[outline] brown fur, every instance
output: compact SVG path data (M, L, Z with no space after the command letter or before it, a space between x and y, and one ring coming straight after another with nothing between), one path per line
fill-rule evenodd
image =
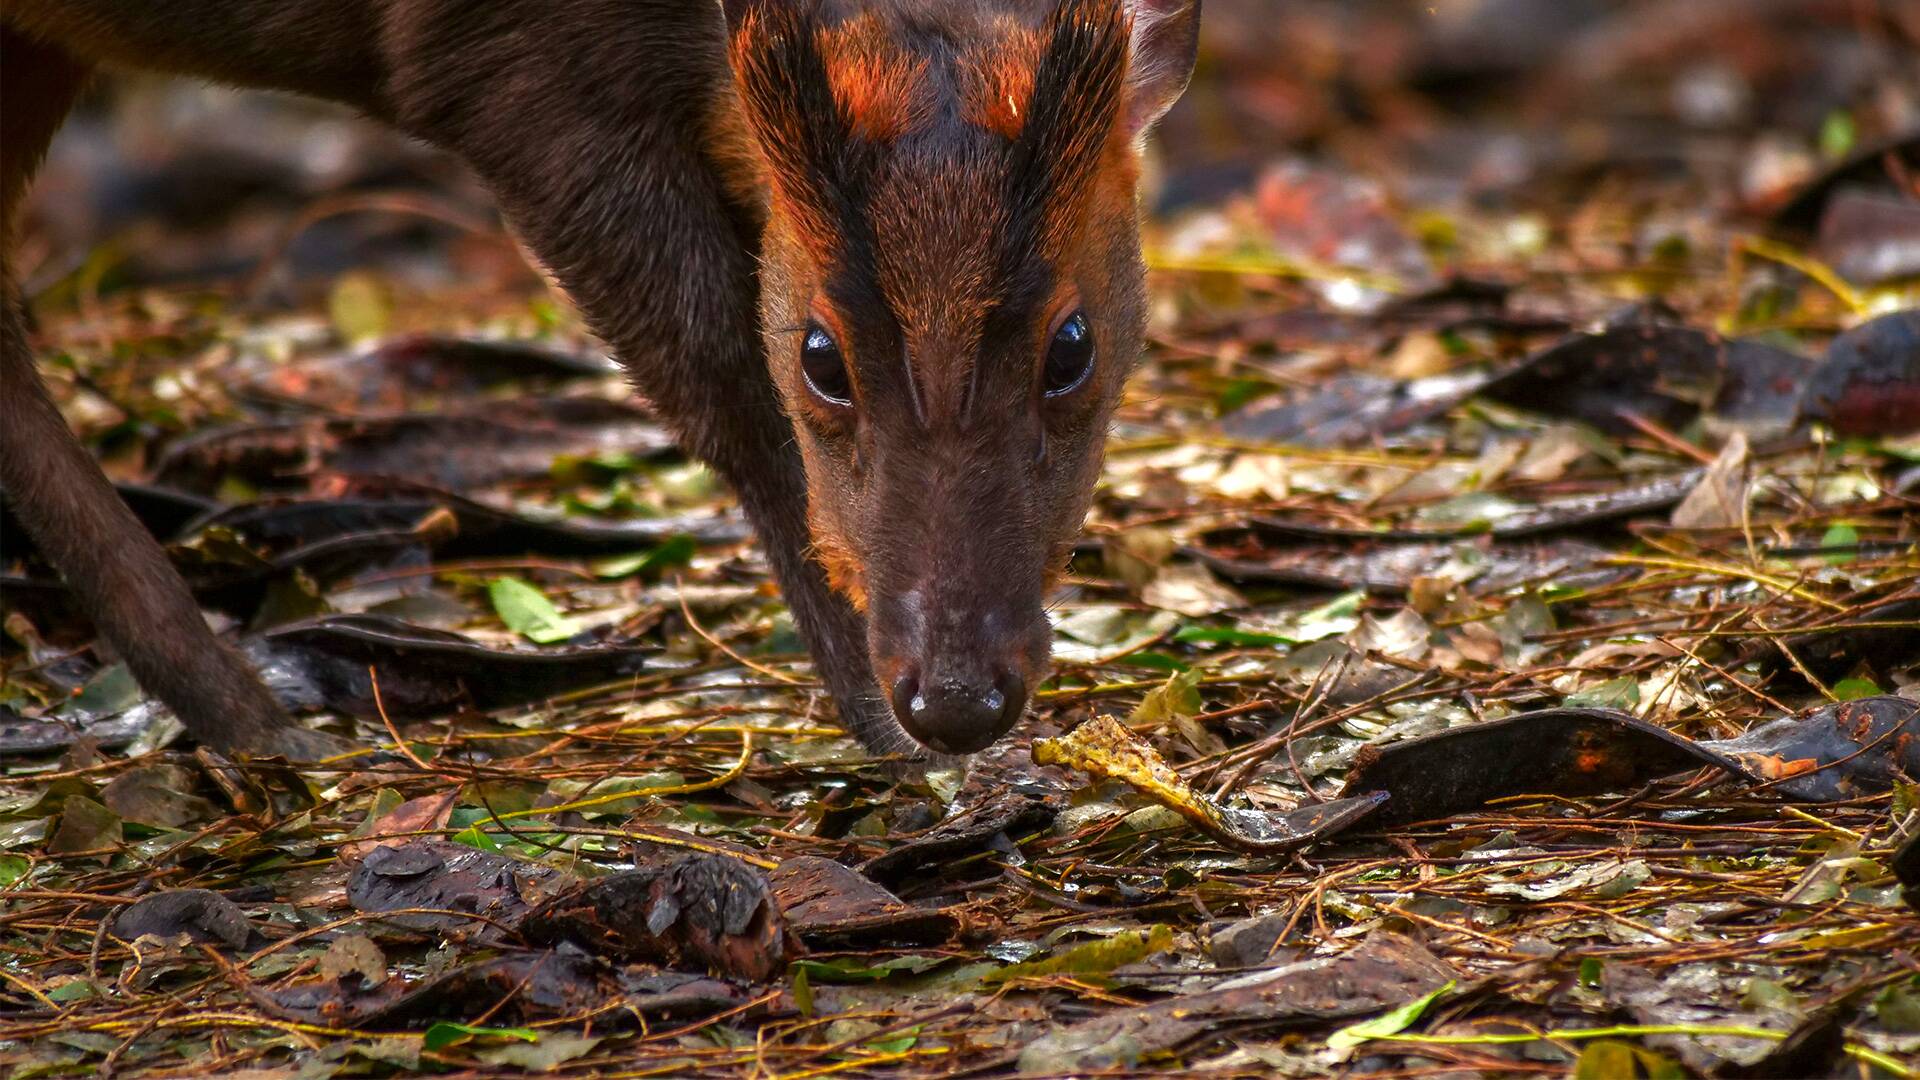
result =
M1177 94L1191 63L1197 0L729 0L700 0L334 0L7 0L0 40L0 182L8 215L92 61L122 62L340 100L458 155L490 186L511 223L691 450L736 488L844 720L877 750L911 750L875 681L919 677L936 689L1016 674L1019 699L986 728L944 735L936 749L973 748L999 735L1045 670L1048 633L1040 602L1079 529L1097 472L1107 417L1140 343L1145 308L1134 205L1134 150L1141 132ZM180 581L65 428L39 382L10 284L0 323L0 487L134 673L207 743L283 747L286 719L239 659L208 632ZM1100 357L1088 386L1054 401L1039 393L1048 335L1069 302L1085 308ZM830 323L850 370L853 406L820 401L799 378L799 329L815 318ZM1129 58L1129 37L1148 43L1153 54Z

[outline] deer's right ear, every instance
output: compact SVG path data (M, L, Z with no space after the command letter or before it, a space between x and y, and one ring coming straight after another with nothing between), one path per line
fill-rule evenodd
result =
M1138 138L1174 104L1186 87L1193 71L1198 49L1201 0L1125 0L1133 22L1128 120L1131 132Z

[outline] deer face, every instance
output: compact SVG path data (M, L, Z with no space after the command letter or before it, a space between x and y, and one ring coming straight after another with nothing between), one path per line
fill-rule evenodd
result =
M1184 87L1193 57L1198 0L1037 0L1033 3L808 3L803 0L727 0L732 62L744 117L765 163L772 197L762 247L762 316L769 364L804 456L814 552L836 587L869 615L869 659L901 727L925 748L953 755L985 748L1014 725L1048 663L1050 632L1042 602L1080 531L1098 471L1110 413L1141 347L1145 302L1136 213L1139 138Z

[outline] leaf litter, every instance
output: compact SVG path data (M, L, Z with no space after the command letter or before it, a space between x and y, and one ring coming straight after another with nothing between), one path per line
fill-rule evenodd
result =
M135 247L100 244L125 211L77 183L70 213L29 218L54 250L101 251L87 269L23 268L58 397L135 510L302 722L351 749L301 773L197 750L92 639L9 516L0 563L0 1062L17 1077L79 1074L887 1076L1168 1072L1244 1075L1901 1076L1920 1058L1920 513L1920 290L1913 275L1914 28L1801 3L1743 11L1737 61L1698 45L1730 30L1708 6L1467 5L1414 21L1397 5L1208 4L1203 72L1169 123L1149 247L1154 345L1121 410L1087 530L1055 605L1057 667L1015 740L959 767L874 758L839 730L738 512L706 471L687 463L499 231L331 218L240 282L232 259L317 196L308 156L229 163L230 175L272 196L196 226L156 186ZM191 129L137 176L232 152ZM421 168L411 150L355 135L388 174ZM1804 72L1845 69L1858 95L1808 88ZM97 139L112 110L76 118L73 139ZM1323 64L1274 66L1310 40Z

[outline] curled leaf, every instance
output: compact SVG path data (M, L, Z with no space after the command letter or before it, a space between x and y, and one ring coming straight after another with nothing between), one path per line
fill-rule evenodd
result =
M1155 802L1178 813L1214 839L1240 850L1267 854L1291 851L1338 832L1384 803L1384 795L1372 794L1307 806L1283 814L1222 806L1193 790L1151 746L1112 716L1100 715L1061 738L1035 740L1032 760L1041 765L1062 765L1100 778L1120 780Z

